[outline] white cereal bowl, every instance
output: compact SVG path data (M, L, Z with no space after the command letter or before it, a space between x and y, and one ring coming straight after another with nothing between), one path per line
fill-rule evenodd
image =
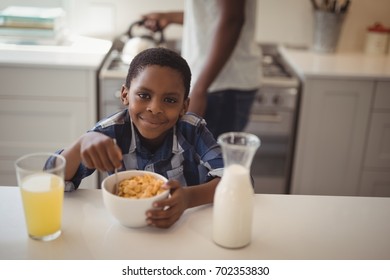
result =
M147 225L146 220L146 211L152 208L153 202L159 200L166 198L169 194L169 189L153 197L136 199L121 197L112 193L115 185L115 174L112 174L104 179L101 185L104 205L110 214L123 226L133 228L143 227ZM167 179L159 174L147 171L133 170L118 172L118 182L136 176L148 174L164 181L167 182Z

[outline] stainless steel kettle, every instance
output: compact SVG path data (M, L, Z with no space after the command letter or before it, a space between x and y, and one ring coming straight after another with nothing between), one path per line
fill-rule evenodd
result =
M121 58L124 63L129 64L134 57L139 53L149 48L158 47L163 47L165 42L163 31L159 30L155 32L149 30L143 25L144 21L143 20L137 21L131 24L126 34L127 40L123 47L122 52Z

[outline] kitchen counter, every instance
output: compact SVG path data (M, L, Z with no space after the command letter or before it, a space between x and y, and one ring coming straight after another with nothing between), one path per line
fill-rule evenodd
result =
M74 192L65 194L62 235L56 240L49 242L41 242L30 239L27 235L20 193L18 187L0 187L0 259L183 259L327 259L390 259L390 198L286 195L255 195L253 238L251 244L242 249L225 249L216 245L211 239L212 223L212 206L203 206L187 210L178 222L169 229L146 228L134 229L126 228L118 224L109 214L103 206L101 190L89 190L81 189Z
M110 49L112 45L111 41L93 38L78 36L74 36L69 38L67 42L63 45L56 46L42 45L21 45L0 43L0 65L8 65L13 66L17 65L30 66L41 66L61 68L75 68L92 69L96 70L100 65L103 59Z
M319 53L308 50L302 50L283 47L278 47L283 57L301 78L301 86L299 104L291 186L291 193L296 194L315 195L390 196L390 159L389 154L390 142L388 142L390 114L390 55L370 55L362 53Z
M378 80L386 79L390 79L390 55L367 55L363 53L318 53L311 51L294 49L279 47L281 53L287 61L301 77L308 77L313 76L325 78L330 77L335 77L357 79L361 80L374 78Z

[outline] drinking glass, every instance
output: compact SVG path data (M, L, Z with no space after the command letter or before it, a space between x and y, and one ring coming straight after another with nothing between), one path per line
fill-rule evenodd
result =
M15 164L17 179L21 192L26 224L29 236L33 239L45 241L53 240L61 235L62 210L63 206L64 186L64 176L66 161L64 157L60 155L49 153L35 153L26 155L18 159Z

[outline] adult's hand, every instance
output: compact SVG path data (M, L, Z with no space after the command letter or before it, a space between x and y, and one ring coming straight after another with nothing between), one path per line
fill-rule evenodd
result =
M151 12L153 13L146 14L141 17L144 21L144 26L154 32L158 31L163 30L170 24L174 23L179 24L183 24L183 12Z

